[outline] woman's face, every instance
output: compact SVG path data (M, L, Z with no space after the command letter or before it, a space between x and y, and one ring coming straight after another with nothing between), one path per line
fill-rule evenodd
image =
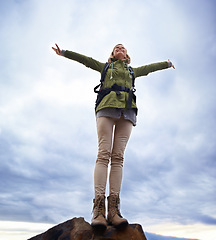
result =
M122 44L120 44L116 46L115 47L113 51L113 54L114 58L122 60L125 59L127 59L127 51Z

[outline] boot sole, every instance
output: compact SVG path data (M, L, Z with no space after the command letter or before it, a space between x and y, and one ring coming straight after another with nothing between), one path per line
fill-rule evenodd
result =
M124 222L123 222L115 226L114 227L119 230L121 230L127 227L128 226L128 222L126 221Z
M121 230L127 227L128 226L128 222L126 221L123 222L117 225L114 225L110 222L108 222L108 225L111 226L115 227L116 229Z
M91 224L92 228L96 231L105 232L107 228L107 226L102 224Z

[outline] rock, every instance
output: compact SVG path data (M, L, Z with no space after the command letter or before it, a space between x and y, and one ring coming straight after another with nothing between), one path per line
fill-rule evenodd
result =
M125 229L119 230L118 230L111 226L108 226L106 231L102 233L94 231L90 224L84 220L85 219L81 217L79 218L74 218L58 225L41 234L36 236L29 239L27 240L147 240L142 229L141 225L137 224L129 224Z

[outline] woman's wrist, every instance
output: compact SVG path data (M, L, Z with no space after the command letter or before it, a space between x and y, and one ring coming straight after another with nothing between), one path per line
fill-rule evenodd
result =
M61 50L60 55L63 56L64 56L65 52L65 50Z
M169 68L172 67L172 62L170 61L168 61L168 66Z

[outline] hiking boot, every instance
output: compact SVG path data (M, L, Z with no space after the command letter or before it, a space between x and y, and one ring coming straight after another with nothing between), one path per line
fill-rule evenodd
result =
M93 201L94 205L93 210L93 216L91 224L92 227L97 229L101 231L105 231L107 227L107 223L105 217L105 196L96 196L94 200Z
M123 228L127 226L128 225L128 221L124 218L122 216L119 209L120 200L118 195L111 194L108 198L108 213L107 220L109 225L112 225L117 228Z

